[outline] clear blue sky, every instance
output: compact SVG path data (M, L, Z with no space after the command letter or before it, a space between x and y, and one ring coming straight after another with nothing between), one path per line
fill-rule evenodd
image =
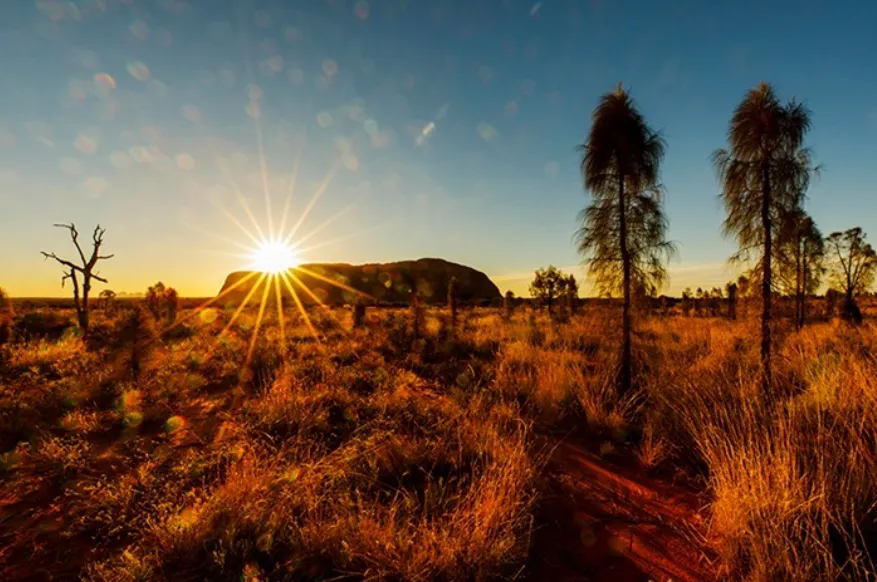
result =
M298 232L301 236L346 209L304 243L306 261L370 262L432 256L468 264L489 273L502 288L524 293L532 270L550 263L569 268L579 264L572 242L577 213L587 201L578 172L578 151L598 98L622 80L654 127L662 130L669 144L663 171L671 238L679 243L679 256L671 265L671 290L722 283L734 274L724 263L735 246L719 234L723 215L709 154L724 144L728 117L746 90L767 79L783 98L798 97L812 109L814 126L808 140L826 171L811 190L809 209L824 232L860 225L877 239L877 2L527 1L415 1L79 0L70 2L17 0L3 3L0 35L0 284L17 296L62 294L57 266L40 259L40 249L68 252L66 236L50 224L74 220L86 232L98 221L107 228L105 250L117 255L100 270L116 291L138 292L160 279L189 295L215 294L228 271L247 266L236 243L250 242L218 206L249 224L234 191L236 184L267 232L264 186L267 182L277 227L297 152L303 151L288 226L298 221L315 188L337 162L340 167Z

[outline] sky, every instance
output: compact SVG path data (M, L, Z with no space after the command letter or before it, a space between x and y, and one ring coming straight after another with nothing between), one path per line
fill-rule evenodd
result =
M272 233L292 234L303 261L365 263L438 256L485 271L500 287L524 296L535 269L553 264L581 277L584 294L591 288L573 242L578 213L588 201L579 173L580 151L599 97L623 81L646 118L668 141L662 172L670 238L678 244L666 292L724 284L737 273L726 263L736 244L720 233L724 212L709 155L725 143L728 119L745 92L763 80L772 83L782 99L798 98L812 110L813 127L806 141L825 170L811 188L808 209L824 233L859 225L877 238L877 3L862 0L753 2L558 0L553 1L275 0L15 0L0 7L0 285L18 297L62 296L60 265L42 259L41 249L75 257L67 233L52 223L74 222L86 244L96 223L107 229L102 252L116 255L98 268L115 292L137 293L160 280L189 296L214 296L229 272L249 267L248 249Z

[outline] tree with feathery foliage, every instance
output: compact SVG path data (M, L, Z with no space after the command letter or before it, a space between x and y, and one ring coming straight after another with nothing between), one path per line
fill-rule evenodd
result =
M732 115L728 133L729 148L714 151L713 160L722 189L721 197L727 213L724 223L724 232L736 238L740 249L732 259L745 262L755 255L762 293L761 340L762 384L766 401L771 402L771 342L773 263L776 253L774 246L775 230L786 213L801 207L813 170L810 152L802 144L811 124L809 110L793 100L786 104L781 103L770 84L762 83L746 94Z
M666 145L659 133L653 131L628 94L619 83L615 91L602 96L592 115L592 123L586 142L580 147L583 153L581 168L585 189L591 196L591 203L580 213L581 227L575 236L578 248L588 266L588 272L601 294L621 291L622 301L622 350L619 373L619 388L622 393L629 391L632 383L632 295L637 289L652 295L667 279L666 262L675 249L666 239L667 221L662 209L662 188L658 179Z

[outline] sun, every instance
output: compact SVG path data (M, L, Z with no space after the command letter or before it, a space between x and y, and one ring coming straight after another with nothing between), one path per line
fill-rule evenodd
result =
M257 248L252 252L252 268L257 271L265 273L275 274L285 272L298 265L298 258L295 247L282 241L272 240L266 240L261 242Z

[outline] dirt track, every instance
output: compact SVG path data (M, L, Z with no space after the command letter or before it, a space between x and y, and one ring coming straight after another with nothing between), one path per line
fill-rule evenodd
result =
M716 580L713 561L702 541L705 524L701 509L703 502L692 488L648 477L643 470L615 465L570 442L551 443L552 453L548 464L549 494L542 507L543 526L535 533L529 579L540 581L612 581L694 582Z

